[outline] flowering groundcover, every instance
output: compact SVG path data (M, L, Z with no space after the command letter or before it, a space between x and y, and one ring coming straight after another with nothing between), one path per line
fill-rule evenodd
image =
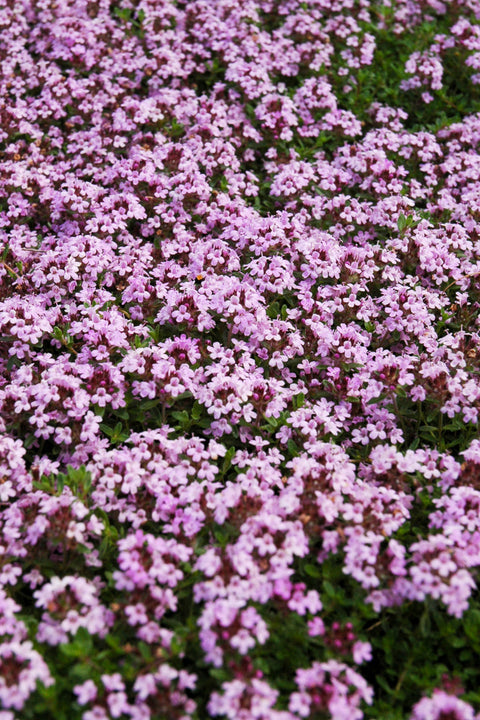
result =
M480 717L480 597L478 591L480 559L480 1L472 0L0 0L0 720L181 720L192 719L473 720Z

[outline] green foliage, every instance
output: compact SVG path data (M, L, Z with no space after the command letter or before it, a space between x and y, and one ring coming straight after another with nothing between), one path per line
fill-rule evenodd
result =
M112 11L113 17L123 25L128 32L140 38L144 38L144 32L142 24L146 14L142 8L137 11L133 8L125 7L113 6Z
M474 602L461 620L445 616L445 612L433 601L425 601L383 611L379 620L367 627L367 636L373 647L373 659L364 672L365 677L376 687L376 702L365 713L365 718L387 718L398 719L406 717L409 709L422 696L443 685L445 676L461 678L465 689L463 699L475 703L479 700L478 688L480 673L476 659L479 650L480 614L478 602Z
M397 225L399 233L403 235L407 229L413 229L418 226L420 221L416 220L412 214L406 217L401 213L400 214L397 221Z
M55 475L42 476L39 481L34 481L33 485L35 488L53 495L61 495L63 491L64 487L68 487L74 495L83 501L88 502L89 493L91 488L91 475L86 469L84 465L77 468L67 465L67 473L59 473Z

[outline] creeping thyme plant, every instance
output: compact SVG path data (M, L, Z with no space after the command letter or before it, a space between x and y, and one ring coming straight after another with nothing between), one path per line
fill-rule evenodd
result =
M480 326L480 1L464 0L0 0L0 720L329 720L474 720L480 718Z

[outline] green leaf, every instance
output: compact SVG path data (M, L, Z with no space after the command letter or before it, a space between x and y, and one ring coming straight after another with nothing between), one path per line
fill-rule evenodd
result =
M271 416L264 416L265 422L268 424L264 427L266 427L268 431L273 431L277 429L281 423L281 419Z
M107 634L105 637L105 642L114 650L120 653L124 652L122 648L121 644L119 640L116 636L111 634Z
M131 19L132 11L130 8L124 8L114 7L113 12L115 16L121 20L125 21L129 21Z
M295 410L299 409L303 407L305 403L305 395L301 393L293 397L293 403Z
M319 565L315 565L311 563L306 563L303 568L306 574L314 578L318 578L322 576L322 572L320 567Z
M171 413L173 418L177 420L177 421L184 422L189 420L189 415L187 411L185 410L181 410L183 411L174 411Z
M223 476L227 471L228 471L231 466L233 457L234 457L236 451L235 447L230 447L227 451L224 458L221 471Z
M332 598L336 597L336 592L333 586L328 580L324 580L323 583L323 590L325 591L326 595Z
M220 683L230 680L230 675L226 669L222 668L212 668L208 671L212 677Z
M93 640L91 635L85 627L80 627L77 632L75 636L75 641L82 649L85 654L90 653L93 649Z
M150 662L153 658L151 649L149 645L142 641L139 641L137 646L140 653L145 661Z
M191 411L191 416L194 421L198 421L202 415L203 413L203 409L202 405L199 404L196 400Z
M295 457L298 456L300 451L299 448L293 439L289 438L287 444L287 448L290 454Z
M272 320L277 318L280 313L280 306L278 302L279 301L275 301L268 307L267 312L267 316Z
M261 657L256 659L255 664L256 669L259 670L265 674L268 674L270 671L270 665L266 657Z
M469 638L478 642L480 641L480 610L473 608L475 609L471 609L465 614L463 626L466 634Z
M397 223L398 230L401 234L406 229L407 225L407 219L401 212L398 218Z
M82 657L83 653L82 649L75 643L65 643L59 645L60 652L66 656L74 658L75 657Z
M160 404L160 400L157 398L153 398L155 399L143 400L141 401L141 405L142 411L152 410L155 406L156 407ZM119 414L118 410L117 412L116 410L117 414ZM127 414L127 419L128 417L128 412Z
M386 394L382 394L380 395L369 399L366 404L369 405L377 404L383 401L387 396Z
M119 408L117 409L116 409L114 414L118 417L123 420L128 420L129 418L129 414L127 408ZM142 401L142 410L145 409L144 403ZM160 401L155 401L156 404ZM151 401L146 401L149 402L153 402Z
M429 613L427 608L421 615L419 625L420 633L423 637L427 637L431 632L431 622Z
M88 679L92 679L92 669L90 665L86 663L79 662L74 665L68 674L78 682L82 682Z

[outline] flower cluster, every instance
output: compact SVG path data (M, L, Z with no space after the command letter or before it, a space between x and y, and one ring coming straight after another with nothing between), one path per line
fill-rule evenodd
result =
M474 652L480 613L473 606L480 568L480 59L480 10L474 0L359 0L118 0L0 0L0 719L70 716L76 720L224 718L277 720L382 717L382 685L368 667L372 657L380 666L391 650L378 634L395 616L465 625ZM459 699L440 685L440 667L420 686L413 678L403 708L413 719L475 718L475 675L468 675ZM389 691L398 699L415 654L410 655ZM394 47L402 55L393 72L379 70ZM449 648L441 651L442 663L453 663Z

